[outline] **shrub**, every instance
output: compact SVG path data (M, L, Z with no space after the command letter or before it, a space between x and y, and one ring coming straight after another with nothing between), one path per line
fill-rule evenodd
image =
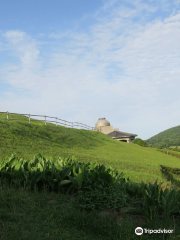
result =
M133 140L133 143L144 147L148 147L147 143L141 139L139 138L135 138L137 139Z
M117 170L112 169L111 167L107 168L103 165L97 164L95 161L93 164L87 163L81 163L77 161L74 157L70 158L60 158L55 159L51 157L50 158L46 158L39 154L32 159L28 160L20 159L13 155L6 161L0 162L0 178L5 179L14 184L20 186L24 186L33 188L35 184L38 189L42 189L43 186L46 185L52 190L58 191L59 190L65 192L76 192L81 189L85 187L95 188L95 185L102 185L103 188L113 186L117 182L123 180L123 173L119 174Z

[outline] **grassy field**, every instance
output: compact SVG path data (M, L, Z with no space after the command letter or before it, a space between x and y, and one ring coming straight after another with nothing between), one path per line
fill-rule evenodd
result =
M6 240L10 240L14 239L19 240L30 240L34 239L39 240L78 240L134 240L139 239L144 240L149 239L153 240L174 239L175 232L172 234L156 234L152 235L148 234L140 236L135 235L134 231L137 226L140 226L149 229L176 229L176 235L180 233L179 222L174 222L169 219L161 219L150 223L146 223L143 218L137 216L131 217L125 216L125 214L114 211L95 211L91 212L83 211L74 206L73 199L68 196L62 195L63 194L50 193L45 190L41 192L31 191L27 191L22 188L16 189L13 188L1 183L0 188L0 239Z
M126 240L139 239L143 240L148 239L154 240L159 239L172 239L180 233L180 220L172 218L160 219L156 221L147 222L143 217L124 214L128 207L117 210L111 211L107 209L100 211L85 211L80 209L77 204L73 195L64 195L60 193L54 193L44 189L40 192L35 189L31 191L22 187L18 188L13 186L9 186L6 182L0 180L0 239L7 240L13 239L22 240L28 240L35 239L39 240L50 239L54 240L63 239L76 240L74 239L87 240L110 240ZM81 162L97 162L117 169L135 182L145 181L154 183L157 178L160 182L164 181L164 186L173 187L178 187L179 181L178 177L172 183L162 176L160 170L160 165L175 167L179 167L180 163L178 158L165 154L154 149L141 147L137 145L116 141L101 133L97 132L67 128L50 124L45 125L43 122L33 120L30 125L28 121L12 121L0 120L0 161L7 159L13 154L28 160L39 153L47 157L51 156L56 157L60 156L65 157L74 155ZM174 234L144 234L140 236L135 236L134 229L139 226L151 229L174 229ZM0 118L6 118L6 115L0 114ZM13 115L13 118L19 118L19 116ZM26 120L28 118L22 117Z
M173 167L179 167L180 163L178 159L172 156L162 153L150 148L144 148L134 144L129 144L122 142L116 141L101 133L92 131L74 129L57 126L50 124L45 125L43 122L35 121L30 124L25 121L4 121L0 121L0 160L10 157L11 154L15 154L19 157L29 159L40 152L43 156L53 156L55 157L60 156L65 157L74 155L79 161L99 162L117 169L121 172L123 171L125 175L134 181L139 182L143 181L148 182L148 181L153 182L157 179L160 181L164 181L170 187L170 183L165 180L161 175L159 165L163 165ZM1 114L0 117L6 117L6 115ZM13 118L18 117L13 115ZM28 119L25 116L24 119Z

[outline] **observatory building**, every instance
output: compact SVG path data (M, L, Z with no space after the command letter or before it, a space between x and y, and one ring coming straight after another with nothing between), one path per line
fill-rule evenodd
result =
M114 129L113 130L113 126L111 126L109 121L104 118L99 118L95 125L95 131L99 131L109 136L114 139L116 139L116 140L125 142L132 143L132 142L135 138L138 135L129 133L119 131L119 129L118 128Z

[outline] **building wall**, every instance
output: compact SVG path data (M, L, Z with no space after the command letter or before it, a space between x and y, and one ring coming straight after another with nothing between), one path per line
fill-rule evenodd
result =
M132 143L132 142L135 138L132 139L132 136L131 138L125 137L127 138L113 138L119 141L126 141L128 143Z
M108 134L114 131L119 131L119 128L113 129L113 126L108 126L110 125L109 121L108 121L104 118L99 118L95 126L94 131L99 131L107 135ZM131 142L135 139L135 135L134 137L132 136L128 136L131 135L127 133L127 135L124 133L119 135L123 136L118 138L114 137L113 138L119 141L125 141L123 142L133 143ZM109 125L107 126L100 126L102 125Z
M113 130L113 126L104 126L100 127L99 131L105 134L108 134L114 131L119 131L119 129L118 128L114 129Z

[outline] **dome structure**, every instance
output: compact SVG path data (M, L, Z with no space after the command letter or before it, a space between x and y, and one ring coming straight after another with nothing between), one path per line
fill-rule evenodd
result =
M110 122L107 120L105 119L107 118L99 118L95 125L95 128L98 129L101 127L103 127L110 126Z

